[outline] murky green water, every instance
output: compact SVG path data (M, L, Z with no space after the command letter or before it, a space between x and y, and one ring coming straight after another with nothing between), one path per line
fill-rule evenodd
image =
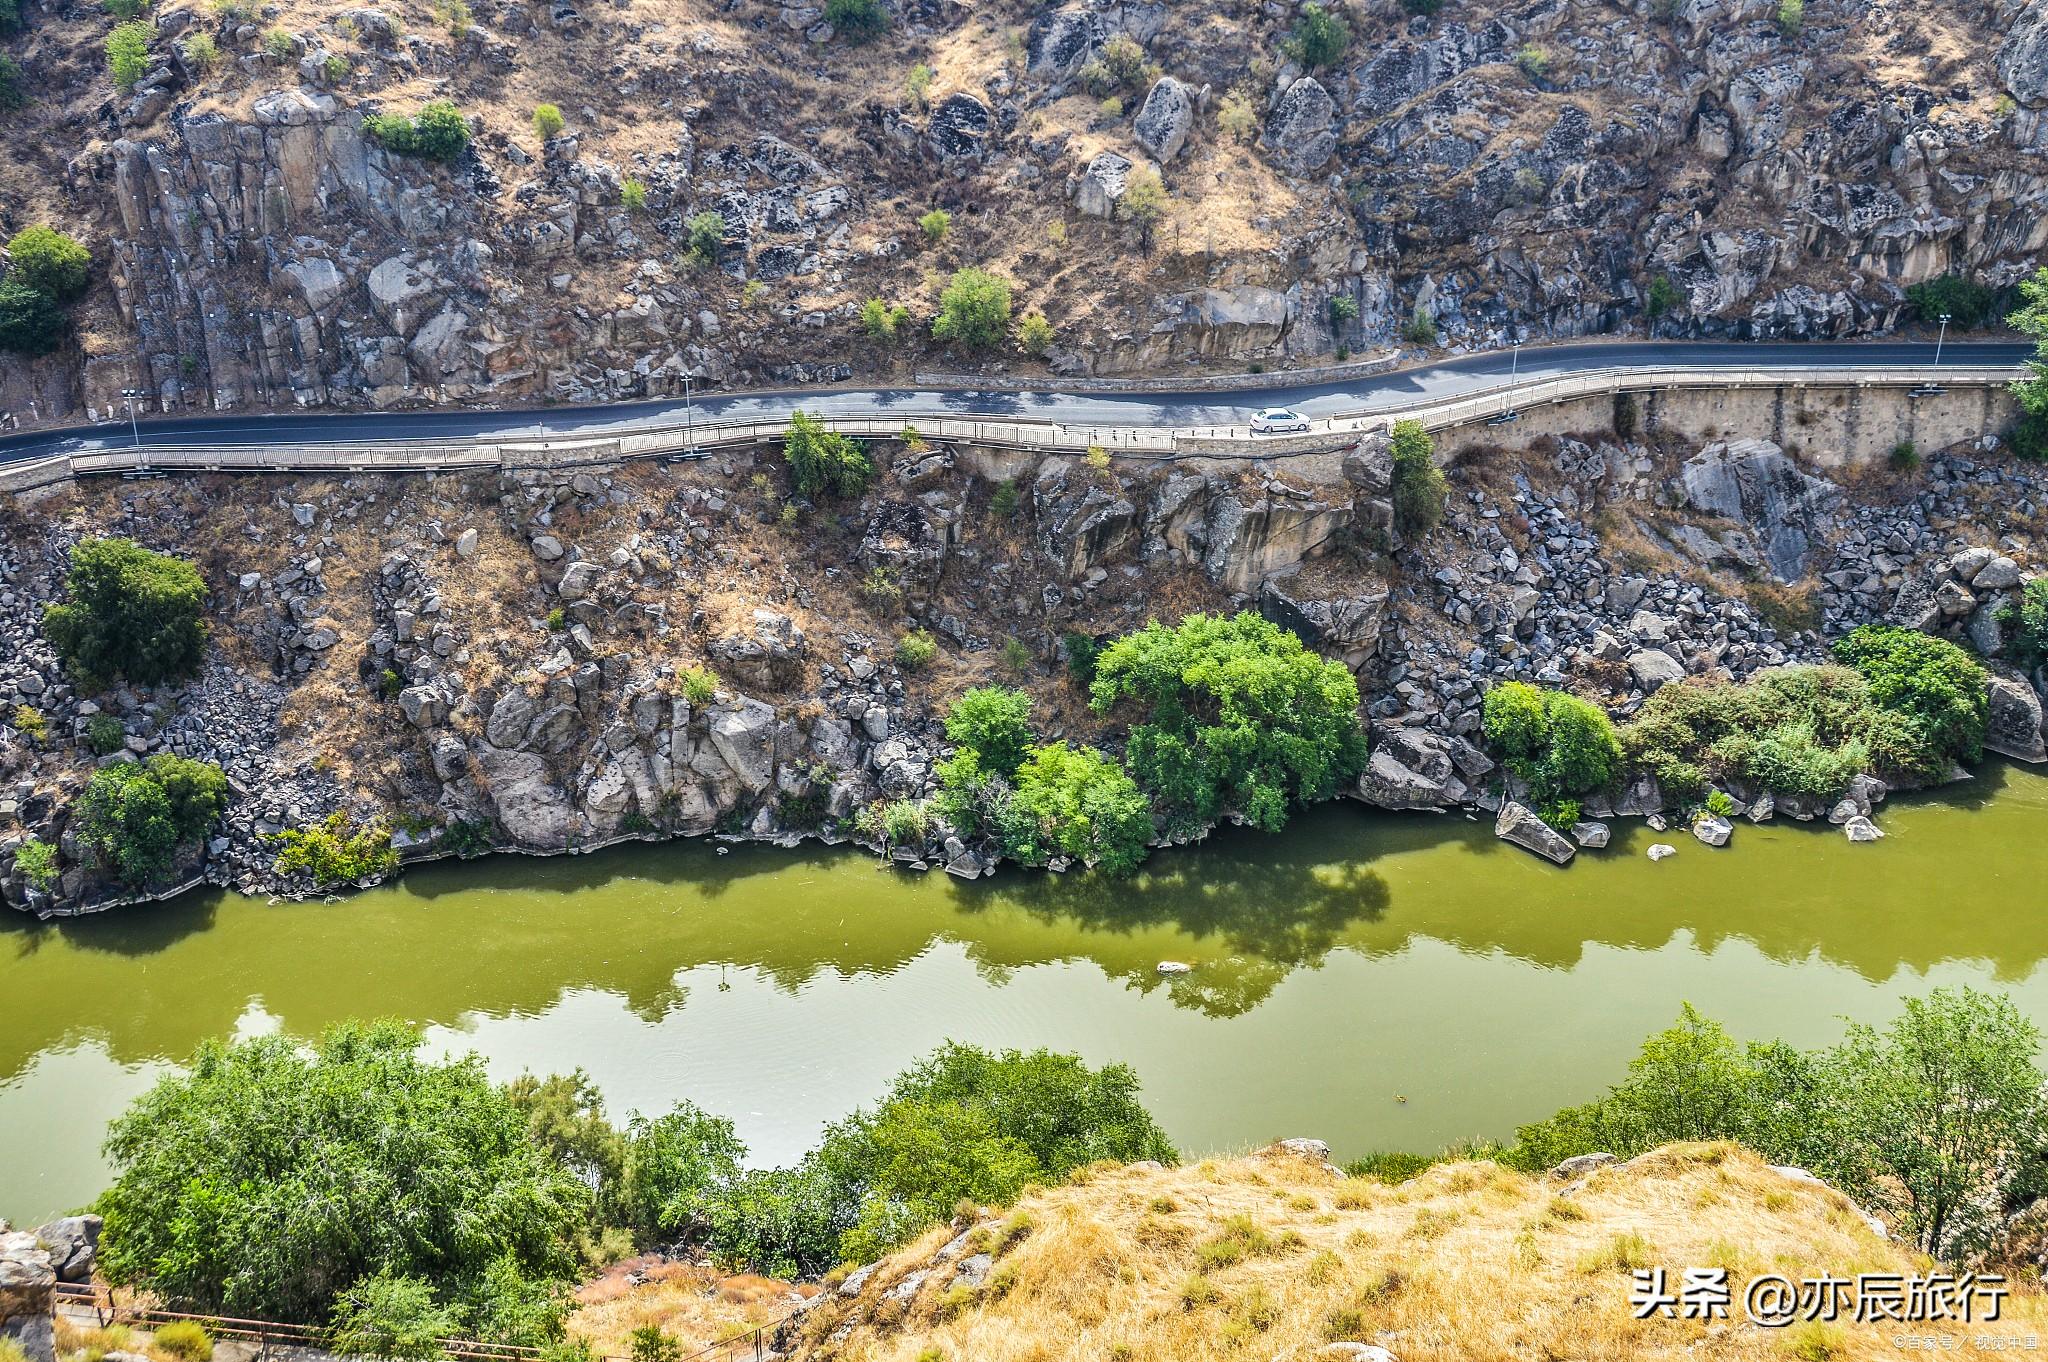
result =
M858 852L650 846L556 861L509 859L425 870L390 888L334 904L271 905L218 894L62 926L0 925L0 1215L27 1222L88 1200L105 1178L97 1151L104 1122L206 1036L394 1013L425 1024L435 1045L481 1051L498 1075L586 1067L622 1114L688 1097L733 1119L761 1161L795 1157L824 1123L877 1094L896 1070L946 1037L1004 1046L1049 1045L1136 1066L1150 1104L1185 1149L1222 1151L1299 1133L1327 1138L1341 1155L1499 1134L1613 1081L1643 1036L1691 1000L1744 1034L1819 1043L1838 1035L1842 1018L1882 1019L1897 996L1941 983L1996 983L2048 1024L2048 776L1995 766L1970 787L1884 811L1886 842L1853 847L1833 828L1746 825L1724 852L1670 835L1680 855L1652 865L1641 825L1565 870L1493 841L1489 826L1454 817L1376 815L1349 805L1318 810L1278 837L1225 833L1203 848L1160 855L1134 883L1014 874L972 884L887 870ZM1198 966L1178 979L1155 973L1170 958Z

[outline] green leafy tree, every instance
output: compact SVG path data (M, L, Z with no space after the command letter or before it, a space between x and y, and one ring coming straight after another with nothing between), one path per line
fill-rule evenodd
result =
M1290 804L1330 798L1364 768L1367 746L1359 722L1357 681L1342 663L1321 659L1302 646L1300 638L1249 611L1228 618L1194 613L1172 628L1153 623L1102 648L1096 659L1090 702L1099 713L1130 703L1141 712L1130 732L1127 758L1134 776L1182 826L1204 824L1225 809L1235 809L1258 827L1273 831L1285 824Z
M306 1323L413 1319L425 1333L444 1330L427 1316L446 1305L460 1326L474 1329L485 1296L505 1292L510 1277L528 1283L567 1283L576 1271L572 1239L587 1222L593 1195L581 1180L530 1138L528 1114L488 1078L478 1056L440 1062L421 1058L419 1030L389 1021L333 1025L308 1048L283 1035L207 1043L185 1071L164 1077L110 1125L106 1147L115 1180L94 1206L106 1219L99 1260L109 1281L149 1289L201 1311Z
M974 752L984 769L1008 778L1013 777L1025 758L1034 739L1030 724L1031 698L1021 691L1001 685L972 688L953 701L944 722L947 738L954 745Z
M1925 743L1925 755L1911 773L1931 778L1945 775L1951 762L1973 763L1980 759L1988 714L1987 679L1982 667L1955 644L1908 628L1866 624L1834 643L1835 657L1865 676L1873 702L1906 718Z
M849 438L826 428L822 423L802 412L796 412L784 437L784 454L799 494L814 499L828 492L844 497L858 496L865 490L873 475L873 467L862 447Z
M868 42L881 35L890 25L889 15L881 0L827 0L824 19L833 26L836 33L856 44Z
M956 271L942 294L939 314L933 324L933 337L942 342L959 342L972 347L987 348L999 344L1008 332L1011 318L1011 286L1006 280L981 269L969 267Z
M1093 749L1057 742L1032 749L1016 772L1014 792L1002 830L1006 851L1025 865L1042 865L1058 854L1081 859L1114 875L1130 874L1147 857L1153 829L1149 803L1135 781L1114 760Z
M2048 425L2048 266L2042 266L2018 285L2021 305L2007 317L2008 325L2035 341L2035 354L2027 363L2028 375L2014 382L2011 388L2028 418L2022 428L2037 430Z
M345 812L336 811L314 826L282 830L272 839L279 849L273 868L278 876L308 875L317 887L351 884L394 872L401 862L388 825L378 820L356 829Z
M1055 341L1055 330L1042 312L1033 311L1023 315L1017 322L1016 334L1019 345L1026 353L1036 357L1043 357Z
M48 294L59 302L68 301L83 293L89 282L91 261L90 252L74 238L44 225L34 225L16 234L7 245L10 264L8 276Z
M148 686L196 675L202 659L207 629L200 615L206 588L197 568L185 560L154 552L127 538L83 540L72 548L66 585L71 601L45 607L43 625L46 638L82 681L97 685L120 677Z
M396 1275L385 1269L352 1283L336 1300L326 1336L331 1349L345 1356L392 1359L396 1362L428 1362L441 1356L441 1339L455 1335L460 1326L456 1313L437 1302L432 1284L421 1277Z
M1601 709L1573 695L1510 681L1493 687L1484 698L1482 713L1484 733L1515 776L1527 784L1535 811L1554 826L1567 826L1576 821L1580 806L1576 797L1609 786L1620 772L1623 751L1610 720Z
M1392 473L1392 494L1396 525L1404 534L1417 535L1426 533L1440 521L1448 493L1448 484L1434 460L1434 443L1419 420L1405 419L1394 422L1391 435Z
M47 293L10 278L0 279L0 349L32 357L50 354L61 345L68 331L69 323L60 305Z
M652 1120L636 1115L628 1128L624 1166L623 1207L629 1225L646 1238L677 1235L702 1224L719 1192L741 1177L741 1164L746 1152L730 1120L710 1115L685 1101L660 1118Z
M458 160L467 150L472 136L468 121L452 101L436 100L423 105L414 115L392 114L370 115L364 122L365 130L392 153L446 163Z
M1149 252L1152 245L1157 224L1167 211L1169 199L1158 171L1142 166L1133 170L1127 179L1125 191L1115 207L1119 215L1139 229L1141 247Z
M559 107L551 103L541 103L534 108L531 120L535 136L544 142L559 135L564 129L565 121Z
M146 885L160 882L170 875L180 848L196 842L226 807L227 778L217 766L162 753L144 763L120 762L95 771L79 799L77 812L80 837L102 866L127 884Z
M853 1190L835 1179L814 1158L792 1168L749 1170L723 1188L708 1206L706 1245L715 1261L730 1270L752 1271L785 1278L824 1271L842 1261L841 1243L858 1209Z
M2007 653L2016 661L2029 669L2048 663L2048 576L2027 581L2018 599L2003 606L1996 617L2006 638Z
M579 1068L568 1074L537 1075L524 1074L504 1086L507 1098L526 1118L529 1137L554 1161L566 1167L594 1191L600 1216L610 1220L628 1219L620 1206L627 1153L627 1137L606 1119L602 1096L586 1072Z
M148 46L154 31L149 22L132 21L118 25L110 31L105 41L105 50L110 74L116 88L124 92L132 89L148 71Z
M1352 34L1349 24L1342 16L1315 2L1305 5L1286 46L1288 53L1310 70L1331 67L1342 59L1348 49Z
M1951 326L1960 329L1975 329L1990 320L1996 309L1998 296L1996 291L1962 275L1946 274L1908 287L1905 292L1907 302L1916 318L1924 323L1935 324L1946 315Z

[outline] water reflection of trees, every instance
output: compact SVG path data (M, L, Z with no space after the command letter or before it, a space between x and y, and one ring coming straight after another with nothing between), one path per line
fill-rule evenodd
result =
M965 886L956 897L969 914L1004 908L1020 910L1044 924L1073 926L1098 937L1130 936L1145 929L1168 928L1194 938L1204 956L1195 972L1161 976L1154 960L1114 960L1094 942L1089 953L1106 971L1148 993L1163 987L1175 1003L1214 1016L1238 1015L1258 1005L1294 969L1317 967L1354 924L1380 920L1390 904L1390 890L1382 875L1361 861L1309 864L1285 838L1237 833L1225 849L1187 849L1156 855L1138 875L1124 880L1093 873L1007 877L995 884ZM1220 958L1209 948L1212 941L1229 954Z

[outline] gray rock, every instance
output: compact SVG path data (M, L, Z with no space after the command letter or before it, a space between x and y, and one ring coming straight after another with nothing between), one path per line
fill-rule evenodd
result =
M1841 490L1832 483L1804 472L1775 444L1765 440L1747 439L1711 444L1684 464L1680 479L1685 498L1693 508L1731 520L1759 539L1775 577L1787 583L1804 575L1816 517L1836 502Z
M1627 665L1635 681L1646 693L1656 691L1666 684L1682 679L1685 674L1684 668L1667 653L1658 648L1640 649L1628 657Z
M2021 581L2021 574L2017 563L2011 557L2000 556L1990 559L1971 579L1971 585L1978 591L2006 589L2018 586Z
M1590 849L1598 849L1606 847L1610 843L1611 832L1607 823L1599 821L1589 820L1575 823L1572 830L1573 837L1580 847Z
M2010 666L1994 662L1987 662L1988 719L1984 745L1988 750L2033 764L2048 761L2048 742L2043 741L2041 699L2025 676Z
M102 1217L89 1214L62 1218L41 1226L34 1231L36 1239L49 1251L52 1268L60 1281L72 1283L90 1282L95 1263L97 1243L103 1226Z
M1602 1168L1616 1165L1620 1161L1614 1154L1603 1152L1593 1152L1566 1159L1550 1170L1549 1176L1554 1180L1566 1182L1575 1182Z
M1561 865L1569 862L1576 853L1572 843L1542 821L1533 811L1513 800L1505 800L1496 819L1495 835L1499 838L1533 852Z
M1726 818L1709 813L1701 815L1694 820L1691 831L1698 841L1715 848L1725 846L1732 836L1733 828Z
M1156 82L1148 93L1134 121L1133 133L1140 146L1151 156L1162 163L1170 161L1181 151L1193 127L1195 110L1193 96L1185 83L1167 75Z
M49 1253L31 1233L0 1231L0 1337L19 1345L32 1362L54 1362L54 1319L56 1275Z
M1074 197L1075 209L1085 215L1106 218L1113 216L1117 204L1125 192L1134 163L1128 158L1113 152L1104 151L1093 158L1075 186Z
M1845 835L1850 842L1855 843L1873 842L1882 839L1885 834L1868 818L1860 815L1848 819L1842 824Z
M531 546L536 556L543 561L552 561L560 559L564 553L564 547L558 539L551 535L544 534L533 538Z
M942 162L978 162L984 157L995 136L997 125L994 115L983 101L966 92L957 92L943 99L934 109L928 122L927 141Z
M1295 176L1307 176L1317 172L1336 150L1337 136L1334 126L1337 105L1328 92L1314 77L1303 76L1294 81L1281 97L1267 123L1263 139L1277 161Z

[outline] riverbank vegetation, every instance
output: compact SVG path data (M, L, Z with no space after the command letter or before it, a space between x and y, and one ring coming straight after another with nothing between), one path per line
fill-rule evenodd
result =
M201 614L206 588L196 567L182 559L154 552L125 537L85 540L73 547L66 585L71 601L45 607L42 629L60 657L89 691L123 679L146 685L184 679L198 672L207 633Z
M1606 713L1576 696L1510 681L1488 691L1482 707L1483 731L1512 775L1527 785L1532 808L1551 827L1565 830L1580 819L1580 796L1610 786L1621 771L1622 750Z
M534 1346L561 1338L567 1288L593 1267L647 1245L695 1245L729 1268L793 1276L879 1255L948 1215L962 1199L998 1204L1101 1160L1174 1159L1175 1151L1137 1099L1136 1075L1118 1064L1092 1070L1070 1055L985 1051L950 1044L898 1076L883 1099L826 1128L819 1146L795 1167L749 1170L731 1123L683 1102L664 1116L611 1124L596 1090L579 1074L492 1085L477 1058L424 1059L417 1029L387 1022L333 1026L307 1048L279 1035L205 1045L185 1073L164 1079L111 1125L106 1148L117 1177L94 1207L106 1220L101 1267L109 1281L145 1287L196 1310L329 1326L338 1340L401 1342L455 1333Z

